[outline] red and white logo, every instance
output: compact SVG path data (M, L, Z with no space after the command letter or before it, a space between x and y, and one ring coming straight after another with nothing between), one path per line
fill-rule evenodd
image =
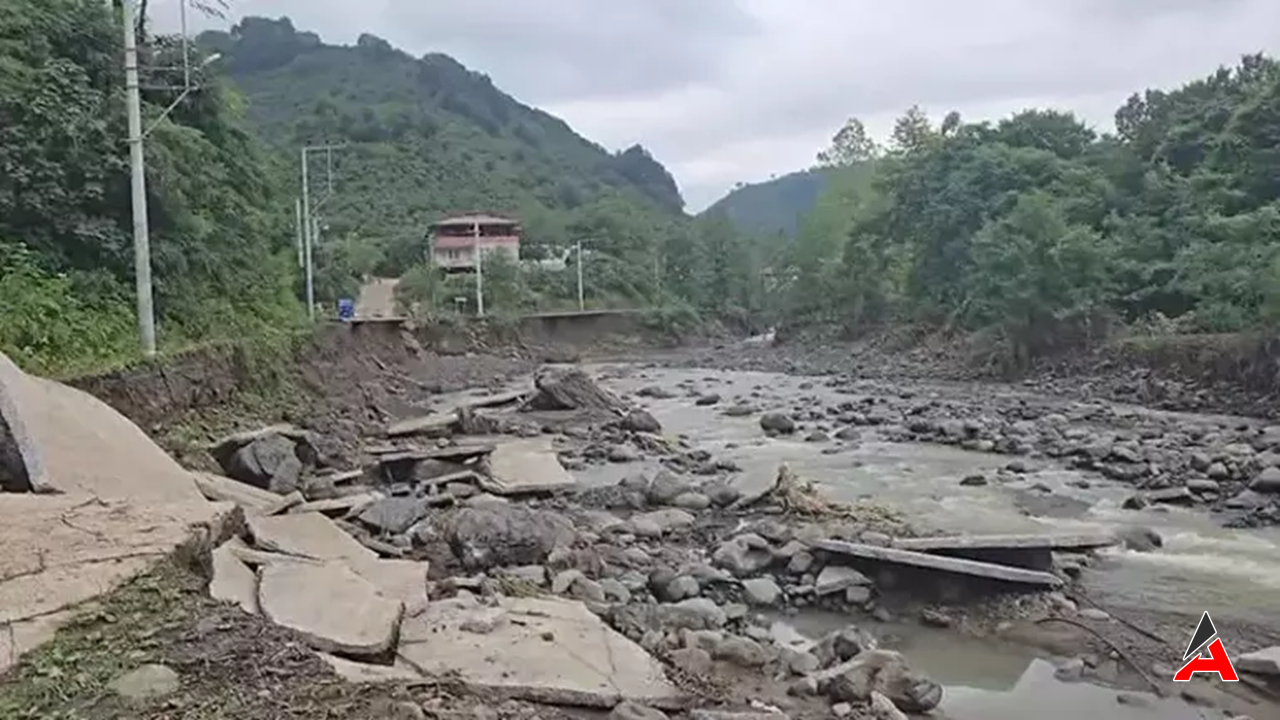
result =
M1184 655L1185 664L1175 674L1173 680L1177 682L1189 682L1196 673L1216 674L1222 682L1238 682L1239 678L1211 619L1207 611L1202 616Z

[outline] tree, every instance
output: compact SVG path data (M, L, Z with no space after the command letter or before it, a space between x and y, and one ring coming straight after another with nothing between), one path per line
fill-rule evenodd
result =
M917 105L913 105L899 118L895 122L891 138L896 149L903 152L919 151L925 149L935 135L930 122L925 112Z
M856 118L850 118L833 137L831 146L818 154L817 159L820 166L827 167L847 167L859 162L870 160L880 153L878 146L868 135L862 122Z
M912 106L894 125L892 152L860 166L872 175L856 192L831 190L803 219L795 242L772 269L784 282L785 312L790 323L836 323L847 330L898 317L936 327L989 333L1012 362L1095 339L1112 322L1140 323L1158 315L1165 326L1187 331L1231 331L1271 327L1280 317L1280 64L1266 56L1248 55L1235 68L1223 68L1176 89L1137 92L1116 113L1117 135L1100 137L1068 111L1031 108L995 122L966 123L953 111L935 131L921 108Z
M0 236L32 250L31 262L53 277L64 278L71 293L92 298L125 297L133 272L126 133L119 75L120 40L114 16L92 0L14 0L0 5L0 165ZM292 213L278 201L272 171L258 144L237 125L235 94L215 77L203 77L200 89L155 127L148 140L147 169L156 304L163 340L174 344L197 337L203 340L285 328L300 318L300 307L291 292ZM176 41L154 36L140 50L156 70L155 85L164 86L180 76ZM176 91L147 88L143 94L143 118L154 118L176 98ZM96 299L79 307L110 313ZM26 322L8 313L0 315L0 324Z

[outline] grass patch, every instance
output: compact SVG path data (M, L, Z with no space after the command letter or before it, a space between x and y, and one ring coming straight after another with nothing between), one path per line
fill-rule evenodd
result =
M192 574L179 568L173 563L165 563L151 573L138 578L100 601L87 606L77 618L60 630L54 640L27 656L8 674L0 679L0 717L9 720L77 720L108 717L98 710L115 705L109 685L116 677L162 654L161 643L166 631L188 621L191 603L199 583Z

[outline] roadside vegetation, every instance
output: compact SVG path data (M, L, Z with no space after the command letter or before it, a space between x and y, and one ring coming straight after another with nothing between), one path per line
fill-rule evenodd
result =
M690 218L671 175L640 145L614 154L579 136L561 121L503 94L488 78L436 53L417 59L368 34L350 47L328 45L284 19L246 18L229 31L202 34L196 46L221 58L195 74L199 88L146 138L155 296L162 349L170 351L223 340L266 342L306 329L294 228L297 150L303 143L346 142L335 158L335 192L321 212L325 229L315 250L317 299L330 307L371 275L403 278L399 302L437 316L474 310L471 278L445 278L424 262L426 226L445 212L484 209L516 215L525 227L524 259L563 259L560 268L495 262L485 281L486 310L504 315L574 309L578 304L575 242L583 242L586 306L645 309L654 324L674 331L712 320L743 328L833 329L856 336L891 325L974 338L996 364L1018 367L1041 355L1093 344L1124 328L1164 334L1241 332L1269 328L1280 308L1280 71L1275 60L1257 54L1176 90L1136 93L1116 114L1116 133L1100 134L1066 111L1031 109L997 122L968 122L953 111L938 121L914 107L899 120L887 147L873 142L856 119L839 131L813 171L787 182L785 199L751 201L766 217L743 223L728 202ZM62 376L136 362L130 203L120 47L116 23L99 0L14 0L0 9L0 347L28 369ZM180 66L175 39L152 33L142 21L145 124L177 96Z
M517 215L527 230L522 254L531 259L562 256L580 239L587 248L586 296L590 307L677 308L742 317L760 313L766 300L757 270L768 262L769 238L739 232L721 219L690 219L671 175L640 146L610 154L553 117L518 103L483 77L441 54L416 59L369 35L352 47L325 46L314 34L295 31L290 21L248 17L229 32L205 33L197 47L222 57L196 73L197 90L145 139L155 298L162 353L225 340L269 343L306 326L294 226L298 147L303 143L344 142L348 148L335 156L335 194L321 212L325 229L315 251L317 300L331 306L339 297L353 297L366 275L402 276L415 303L434 298L433 313L457 311L453 298L474 294L461 280L424 279L425 228L444 212L483 209ZM0 348L29 370L66 376L128 364L139 360L134 313L132 227L119 23L99 0L15 0L0 8ZM578 303L573 258L564 271L492 267L485 301L496 312L571 309ZM180 57L175 38L152 34L144 19L140 24L145 126L181 91Z
M836 328L857 335L891 323L976 335L1000 364L1021 365L1035 357L1100 341L1120 327L1161 334L1242 332L1273 327L1280 293L1280 64L1266 56L1254 55L1172 91L1148 90L1134 95L1116 113L1115 134L1099 134L1068 112L1033 108L995 123L966 121L953 111L937 122L915 107L899 119L887 148L872 142L856 118L841 129L819 162L835 171L825 195L803 220L790 253L777 271L786 289L779 317L796 326Z
M137 356L136 326L133 321L133 263L120 32L101 2L90 0L15 0L0 7L0 293L0 346L26 367L44 372L71 373L130 361ZM146 141L155 297L160 335L166 348L274 332L297 323L301 315L288 268L292 252L291 215L279 200L276 169L241 123L243 102L216 74L198 74L199 90L157 126ZM144 79L144 123L151 123L180 91L181 73L180 62L172 39L151 35L143 23L143 64L151 69Z

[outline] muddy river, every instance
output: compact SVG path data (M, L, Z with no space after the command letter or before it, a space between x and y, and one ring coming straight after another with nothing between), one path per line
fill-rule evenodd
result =
M864 428L860 442L848 444L806 442L802 432L788 438L764 438L757 416L725 417L723 405L700 407L684 391L679 398L641 400L670 434L685 434L694 444L741 466L743 484L763 486L772 480L780 463L787 463L803 477L819 482L831 497L843 500L870 499L899 510L917 526L957 532L1099 532L1140 524L1159 531L1165 547L1150 554L1111 549L1081 577L1086 593L1104 606L1138 619L1147 608L1196 613L1207 609L1213 616L1269 624L1280 618L1280 529L1225 529L1202 510L1167 507L1127 510L1120 505L1134 490L1121 483L1084 475L1045 458L1027 461L1033 471L1010 483L962 488L959 481L972 473L991 473L1009 462L1009 457L940 445L894 442L878 437L874 428ZM1052 663L1021 646L959 640L954 636L904 627L896 629L912 662L948 687L943 708L953 720L1022 720L1032 707L1037 720L1064 720L1088 717L1111 720L1203 718L1210 711L1148 696L1134 703L1118 703L1116 691L1085 684L1058 682ZM731 398L749 398L762 410L789 407L800 397L817 397L834 404L848 397L824 387L822 379L767 373L637 368L613 365L589 368L610 389L633 396L641 387L690 388ZM635 464L591 467L583 480L609 483L637 470ZM844 619L812 615L793 622L816 635L843 624ZM956 396L973 388L941 385L912 387L920 395ZM1181 421L1249 423L1243 419L1177 415Z
M976 487L961 486L960 480L974 473L992 474L1011 460L1006 456L964 450L953 446L891 441L874 427L864 427L858 442L806 442L804 432L784 438L765 438L757 414L728 418L722 411L737 398L747 399L761 411L791 409L805 397L836 405L850 395L825 387L823 378L734 371L667 369L603 363L585 368L615 392L635 398L641 387L658 386L676 392L674 398L637 398L663 425L665 435L682 435L719 458L733 460L742 470L738 482L749 488L771 482L780 463L788 463L801 477L819 482L830 497L850 502L866 498L898 510L915 526L959 533L1107 532L1138 524L1154 529L1165 539L1163 548L1146 554L1111 548L1081 576L1082 585L1091 599L1123 616L1139 619L1149 608L1197 614L1207 609L1215 617L1268 625L1280 618L1280 529L1225 529L1203 510L1158 506L1136 511L1120 508L1133 487L1070 469L1049 458L1026 458L1030 471L1011 481ZM995 643L903 626L894 630L911 662L947 687L942 710L952 720L1075 720L1083 716L1103 720L1196 720L1221 714L1177 701L1056 680L1052 659L1019 645ZM576 475L586 484L614 483L627 475L659 467L655 462L590 466ZM787 621L806 635L815 636L846 623L847 619L805 612ZM973 385L911 385L915 396L963 400ZM1170 414L1181 422L1249 424L1247 419ZM1016 387L983 386L979 392L1016 398L1027 394ZM699 392L720 394L722 404L695 406L693 397ZM1132 407L1133 414L1155 412Z

